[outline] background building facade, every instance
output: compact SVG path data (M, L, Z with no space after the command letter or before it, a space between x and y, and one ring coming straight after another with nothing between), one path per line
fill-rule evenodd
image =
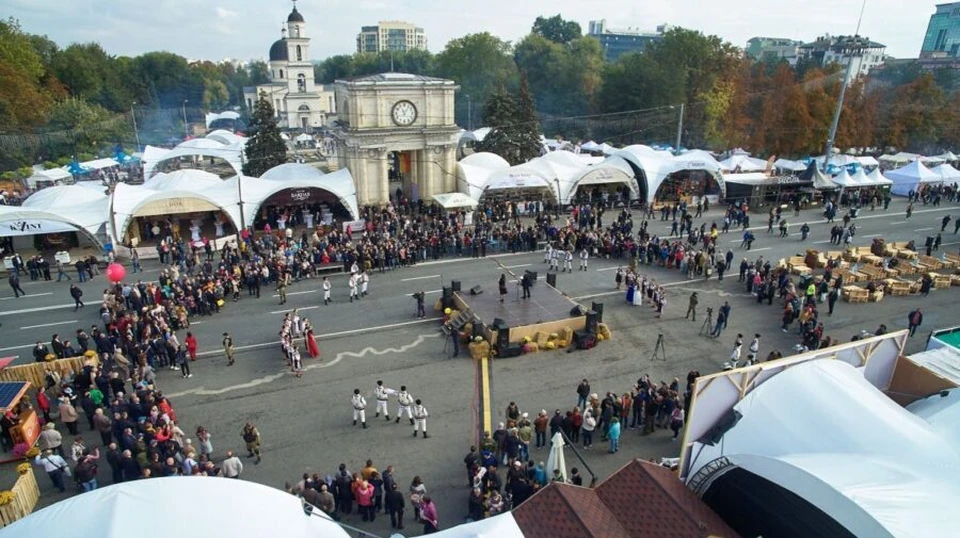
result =
M822 67L834 63L846 67L848 63L853 62L854 76L864 76L869 74L870 70L882 64L885 58L885 45L870 40L861 36L834 36L827 34L813 42L805 44L799 47L799 56L802 60L813 62ZM852 48L856 48L860 52L852 57L848 51Z
M634 28L618 29L606 27L606 19L589 21L588 28L588 35L595 38L599 41L604 52L605 59L610 62L615 61L624 54L631 52L642 52L648 44L662 40L663 34L669 30L670 26L665 24L657 26L656 33L644 32Z
M411 23L400 21L381 21L375 26L361 26L361 31L357 36L357 53L370 52L422 50L427 50L427 39L424 29Z
M310 60L310 40L307 36L304 18L294 6L287 20L287 26L283 29L281 39L273 43L269 51L269 74L271 82L256 87L244 87L244 99L247 106L251 111L261 93L265 93L274 107L281 128L309 131L323 127L326 123L329 115L336 113L336 102L332 86L316 85L313 66Z
M782 59L786 61L791 65L795 65L799 56L799 48L804 42L785 38L765 37L754 37L747 41L747 45L745 49L746 54L757 61L776 62Z
M931 58L956 57L960 56L960 1L951 3L936 5L936 11L930 18L920 53L920 58Z

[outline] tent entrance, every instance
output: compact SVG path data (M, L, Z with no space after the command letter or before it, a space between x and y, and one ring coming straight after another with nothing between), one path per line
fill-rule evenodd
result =
M349 211L334 193L318 187L305 187L284 189L273 194L264 201L254 221L254 226L259 229L268 224L274 229L302 226L312 228L320 224L331 225L335 220L346 221L352 220Z

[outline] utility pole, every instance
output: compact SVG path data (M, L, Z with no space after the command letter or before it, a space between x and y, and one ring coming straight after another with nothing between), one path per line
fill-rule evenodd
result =
M681 102L680 106L676 137L675 154L679 154L681 146L683 118L684 114L685 104Z
M824 158L823 171L826 172L831 158L837 130L846 90L852 77L854 58L861 58L869 40L860 37L859 32L867 0L863 0L855 34L838 43L841 55L846 55L848 59L843 82L839 95L828 136ZM858 66L863 64L858 62Z
M188 101L189 100L184 99L182 102L182 113L184 125L185 138L189 137L189 133L186 115L185 110L185 106Z
M138 127L135 114L135 107L137 103L136 101L133 101L131 107L131 113L136 140L137 146L137 152L141 152L141 146L139 136Z

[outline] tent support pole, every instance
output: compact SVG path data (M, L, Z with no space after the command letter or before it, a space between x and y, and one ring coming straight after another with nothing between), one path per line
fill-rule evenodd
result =
M598 478L576 448L575 445L565 433L561 430L560 432L567 446L569 446L591 477L590 486L588 487L592 488L596 485Z

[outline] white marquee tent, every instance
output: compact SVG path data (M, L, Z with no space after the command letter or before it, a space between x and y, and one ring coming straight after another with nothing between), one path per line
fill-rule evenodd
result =
M931 169L931 172L936 174L945 182L951 182L960 181L960 172L958 170L948 163L944 163Z
M511 167L509 163L497 154L486 152L480 152L469 155L457 163L457 170L458 190L467 194L475 200L479 200L490 177L496 172L503 171Z
M42 189L27 198L21 206L0 205L0 237L32 236L40 234L70 232L79 232L101 247L109 241L106 228L109 215L109 199L102 188L91 188L78 185L64 185Z
M4 528L1 534L12 536L75 536L107 538L126 538L132 533L141 538L160 538L198 536L225 537L281 536L292 538L349 538L350 534L318 509L313 510L311 515L306 514L299 499L285 492L249 481L202 477L165 477L121 483L67 498L32 514ZM200 507L204 509L193 517L179 517L186 507ZM145 524L144 514L163 514L162 522Z
M929 169L918 159L917 159L902 167L885 173L885 177L892 181L893 185L890 191L894 194L905 196L912 190L916 191L921 183L935 183L943 181L941 176L933 172Z
M751 157L749 155L735 154L720 162L721 169L725 172L732 172L738 169L740 173L757 172L765 172L768 166L768 162L762 159Z
M633 170L628 162L622 156L610 156L595 164L590 165L580 170L574 175L570 177L565 189L561 194L562 203L569 203L570 199L576 194L578 187L602 184L623 183L630 189L630 199L637 199L637 183L635 179Z
M255 204L254 212L245 212L245 216L249 219L259 211L260 205L271 196L285 189L302 189L317 188L325 190L336 196L354 219L359 219L359 210L354 180L348 169L344 168L329 174L325 174L316 168L305 164L285 163L270 169L259 178L243 177L242 193L245 209L248 204Z
M207 113L205 116L205 122L208 129L213 122L219 119L228 119L235 120L240 118L240 114L234 111L226 111L219 113Z
M54 185L58 185L64 182L71 180L73 176L65 167L55 168L44 170L41 165L40 169L34 168L34 172L30 177L26 179L27 187L31 189L37 189L39 183L49 183Z
M478 204L476 200L463 193L455 192L457 193L449 193L437 194L432 196L433 200L437 202L440 206L447 210L464 208L473 210Z
M801 162L781 158L776 160L773 164L774 168L778 169L785 170L792 172L801 172L806 170L809 166Z
M143 158L144 168L144 178L148 179L152 177L157 166L161 162L175 158L196 156L222 159L229 164L238 175L242 174L242 154L247 140L242 137L231 139L221 134L221 131L215 131L216 135L212 137L190 139L181 143L171 150L165 150L149 146L145 149Z
M820 359L792 365L755 388L732 408L740 418L713 443L695 443L691 475L720 456L733 465L787 489L811 503L856 536L887 537L921 537L942 535L945 529L960 529L960 513L955 508L960 499L960 455L956 446L928 422L904 410L864 378L862 371L841 360ZM803 405L797 406L797 395L802 395Z
M881 186L888 186L893 184L893 182L884 176L881 172L879 168L876 168L867 176L874 185Z

